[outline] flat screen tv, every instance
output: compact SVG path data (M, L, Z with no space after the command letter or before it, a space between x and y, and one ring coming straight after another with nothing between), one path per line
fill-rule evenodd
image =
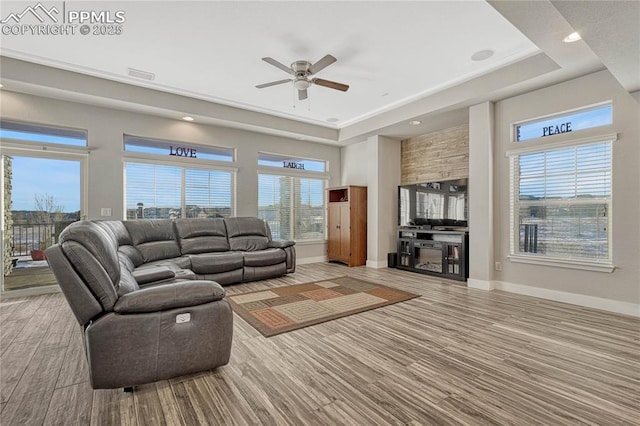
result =
M436 226L453 227L467 227L468 213L468 179L459 179L457 180L446 180L434 182L427 182L409 185L402 185L398 187L399 195L399 206L398 210L399 226L432 227Z

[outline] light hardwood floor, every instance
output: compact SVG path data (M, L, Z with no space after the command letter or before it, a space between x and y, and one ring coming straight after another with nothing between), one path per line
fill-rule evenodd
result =
M640 321L630 317L497 291L489 292L469 289L459 284L408 272L385 269L351 268L330 264L299 265L297 273L283 278L226 287L231 294L340 276L347 274L419 294L419 298L265 339L236 315L231 363L214 371L137 387L134 393L90 389L79 327L61 294L0 301L0 425L141 425L268 424L279 425L492 424L596 424L607 425L640 424Z

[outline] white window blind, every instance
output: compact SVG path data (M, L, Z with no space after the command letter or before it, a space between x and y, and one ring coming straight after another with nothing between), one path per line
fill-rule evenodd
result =
M141 219L195 217L227 217L232 215L232 202L233 174L229 171L198 169L167 165L126 162L125 167L125 181L126 213L127 219Z
M185 169L186 211L186 217L190 218L197 217L229 217L231 213L231 190L232 186L231 173L226 171L194 169Z
M274 239L303 241L304 240L315 240L324 238L325 209L324 192L326 183L324 179L307 178L266 174L259 174L258 181L258 216L268 222Z
M610 244L611 191L611 167L612 141L603 141L535 152L523 153L511 156L512 206L511 214L512 228L512 254L523 254L561 259L606 262L611 261Z
M294 240L316 240L324 238L324 221L325 211L324 204L325 181L320 179L306 178L292 178L294 186L294 207L293 211L295 220L294 225Z

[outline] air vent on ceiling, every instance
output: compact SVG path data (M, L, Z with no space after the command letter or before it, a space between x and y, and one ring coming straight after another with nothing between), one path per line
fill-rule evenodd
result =
M132 77L147 80L152 82L155 78L155 74L153 73L148 72L131 68L128 68L128 75Z

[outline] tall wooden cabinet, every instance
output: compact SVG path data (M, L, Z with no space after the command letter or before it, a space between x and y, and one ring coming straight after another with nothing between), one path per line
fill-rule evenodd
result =
M366 264L367 244L367 188L362 186L343 186L345 187L327 188L328 217L328 260L341 262L351 266L358 266Z

